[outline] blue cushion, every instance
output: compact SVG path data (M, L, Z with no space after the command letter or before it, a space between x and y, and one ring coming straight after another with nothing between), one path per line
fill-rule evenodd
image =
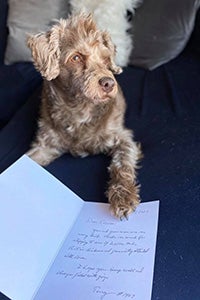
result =
M36 90L20 109L16 112L14 116L3 129L0 130L0 145L1 143L0 152L0 172L7 168L9 165L19 158L22 154L26 152L28 148L30 143L33 138L37 124L37 120L40 100L41 89L37 88Z
M194 55L185 54L151 72L135 67L127 67L118 78L127 100L126 126L134 129L136 140L141 142L144 156L141 162L141 167L138 171L138 179L141 186L141 192L142 202L160 198L160 212L153 289L152 300L160 299L164 300L175 299L182 299L186 300L199 299L199 276L200 262L199 255L200 241L199 237L200 203L199 199L200 191L199 177L200 163L200 124L199 120L200 102L200 59ZM75 158L67 153L45 168L85 200L106 202L107 200L104 194L108 177L107 168L111 158L100 155L83 158ZM25 103L23 107L0 133L0 158L0 172L7 167L26 151L34 133L39 103L39 94Z
M1 293L0 294L0 300L8 300L10 299Z
M27 99L33 92L35 88L39 85L41 81L41 77L39 73L33 67L32 63L19 63L8 66L2 65L0 67L0 128L2 128L11 118L18 109L24 104Z
M196 54L200 56L200 9L199 9L196 16L195 25L194 29L188 44L186 50L190 52L192 51L196 53Z

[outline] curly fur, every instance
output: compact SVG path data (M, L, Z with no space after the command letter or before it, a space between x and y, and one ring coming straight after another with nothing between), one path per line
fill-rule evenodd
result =
M110 178L107 194L113 213L119 217L125 217L134 210L139 202L139 191L136 185L136 170L140 152L139 148L132 138L132 132L124 127L125 101L121 90L113 74L121 73L121 68L114 64L115 48L108 33L97 29L91 15L79 14L64 20L53 26L50 31L29 37L28 44L32 51L35 66L41 73L44 78L40 116L38 123L38 131L28 155L40 164L45 165L66 152L83 157L90 154L104 153L112 156L111 166L109 166Z

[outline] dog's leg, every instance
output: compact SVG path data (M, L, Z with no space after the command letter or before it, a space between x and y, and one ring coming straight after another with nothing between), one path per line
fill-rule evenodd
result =
M62 152L55 148L46 147L42 147L35 145L26 153L29 157L42 166L46 166L47 165L54 160L59 157L62 153Z
M36 144L26 153L31 159L32 159L39 164L43 166L45 166L47 165L54 160L59 157L62 153L62 152L55 148L47 147L43 147Z
M139 159L141 155L139 146L133 141L131 135L129 131L125 129L122 135L118 136L117 141L112 148L112 159L110 167L109 165L110 179L107 194L110 204L112 212L113 210L114 215L120 218L127 218L130 213L135 210L140 201L139 192L139 188L136 182L136 174L137 164Z
M67 152L66 148L65 151L61 148L61 143L59 137L47 124L42 121L44 120L39 120L38 126L39 124L39 126L35 139L32 143L30 148L26 154L32 159L38 163L39 164L43 166L47 165L60 156L65 152Z

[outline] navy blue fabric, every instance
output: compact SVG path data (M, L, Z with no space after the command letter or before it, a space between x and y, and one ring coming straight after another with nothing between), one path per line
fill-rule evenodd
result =
M195 23L195 27L192 34L190 39L186 48L187 51L191 52L191 51L196 53L196 54L200 55L200 8L197 13Z
M18 110L14 116L3 129L0 130L0 172L7 168L9 165L19 158L22 154L26 152L34 136L35 131L37 127L37 122L39 106L40 100L41 88L37 88L36 90L27 102Z
M0 66L0 128L2 128L12 117L17 110L24 104L27 99L34 91L41 81L41 77L37 71L34 68L32 63L19 63L7 66L3 65Z
M0 300L12 300L10 299L4 295L0 292Z
M197 300L200 296L199 282L200 278L200 257L199 253L200 245L200 154L200 57L187 53L153 71L147 71L139 68L129 67L117 78L121 85L127 101L126 125L134 130L136 140L141 142L144 157L141 162L141 167L138 171L138 180L141 185L141 193L142 201L148 201L160 198L160 209L156 256L152 300ZM75 158L67 153L45 168L85 200L106 202L105 192L107 185L108 175L107 168L111 159L103 155L83 158ZM32 98L19 110L8 124L0 133L0 171L2 171L12 163L26 151L35 131L40 91Z

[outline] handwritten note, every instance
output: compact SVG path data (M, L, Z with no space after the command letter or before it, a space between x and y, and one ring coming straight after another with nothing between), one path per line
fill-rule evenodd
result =
M128 221L119 221L111 217L107 204L93 203L85 203L80 215L59 253L34 299L34 300L53 299L57 299L62 300L66 299L73 300L79 299L94 300L109 300L118 299L151 300L151 295L154 261L158 215L158 201L144 203L140 205L135 213L131 215Z

